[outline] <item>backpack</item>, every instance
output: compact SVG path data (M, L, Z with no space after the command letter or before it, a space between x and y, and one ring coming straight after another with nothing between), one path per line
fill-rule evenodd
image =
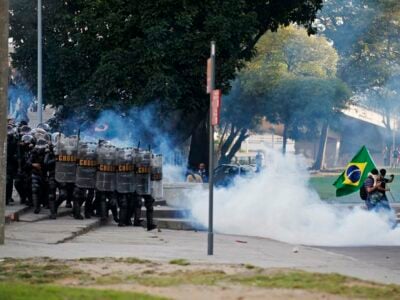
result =
M366 199L367 201L368 193L365 186L365 182L364 182L361 187L359 191L360 197L361 199L365 201ZM370 176L368 176L368 178L373 178Z

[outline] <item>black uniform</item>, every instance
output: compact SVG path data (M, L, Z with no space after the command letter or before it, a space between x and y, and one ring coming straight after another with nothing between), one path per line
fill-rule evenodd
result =
M32 174L31 173L32 187L32 200L34 208L34 213L37 214L40 212L41 205L46 203L43 203L44 195L46 188L46 181L47 171L45 163L45 157L48 150L45 145L46 141L40 140L32 151L28 161L28 166L30 166Z

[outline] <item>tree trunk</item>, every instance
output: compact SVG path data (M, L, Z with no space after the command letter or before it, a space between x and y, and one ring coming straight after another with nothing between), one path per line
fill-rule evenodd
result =
M287 126L286 124L282 125L284 126L283 131L283 137L282 152L285 156L286 152L287 140Z
M314 170L321 170L323 167L323 162L324 164L326 146L329 127L328 121L325 121L321 130L319 145L317 156L313 167Z
M8 64L8 50L9 10L9 4L8 0L1 0L0 3L0 244L4 244L5 215L6 181L6 165L7 161L6 158L7 136L7 94L9 69Z
M200 163L206 163L206 168L208 171L209 153L209 136L208 127L206 124L207 120L203 120L199 125L193 132L192 135L190 148L188 162L188 167L191 169L197 169Z
M230 163L232 159L235 155L240 149L242 144L249 136L247 133L248 130L244 128L245 129L241 129L239 137L237 139L232 147L231 147L229 152L227 156L226 154L225 160L226 158L226 163Z

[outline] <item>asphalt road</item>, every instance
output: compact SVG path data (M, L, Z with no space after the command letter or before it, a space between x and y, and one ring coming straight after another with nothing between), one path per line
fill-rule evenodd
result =
M338 254L353 258L358 261L364 262L395 271L400 271L400 246L367 246L363 247L317 247L323 250Z

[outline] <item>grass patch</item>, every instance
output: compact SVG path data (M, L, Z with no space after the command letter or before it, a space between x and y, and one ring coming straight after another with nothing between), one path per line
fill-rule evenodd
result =
M166 298L159 297L133 292L123 292L108 290L102 290L79 288L73 288L56 286L42 285L34 285L11 283L0 283L0 291L1 299L14 300L37 300L41 299L52 300L68 300L76 299L95 300L99 299L104 300L129 300L133 299L140 300L161 300Z
M15 282L22 281L26 283L37 284L46 283L50 283L67 278L76 277L80 277L82 278L88 275L82 271L73 269L64 263L59 261L50 261L46 259L41 259L34 262L27 260L21 260L7 259L0 264L0 281L8 281Z
M171 264L183 266L187 266L190 265L190 262L184 259L175 259L168 262Z
M128 257L126 258L119 258L114 261L119 262L121 262L131 264L142 264L153 263L149 260L141 259L133 257Z
M238 277L230 279L233 282L257 287L268 288L301 289L310 291L327 293L341 296L361 298L372 299L399 299L400 287L395 285L382 285L364 281L336 274L321 274L295 271L297 272L280 272L269 275L257 275L245 277Z
M144 276L128 276L126 279L129 281L137 283L143 285L148 286L163 287L181 285L189 284L194 285L214 285L219 282L227 278L225 272L221 271L213 271L201 270L199 271L178 271L171 273L162 274L154 276L142 275Z

